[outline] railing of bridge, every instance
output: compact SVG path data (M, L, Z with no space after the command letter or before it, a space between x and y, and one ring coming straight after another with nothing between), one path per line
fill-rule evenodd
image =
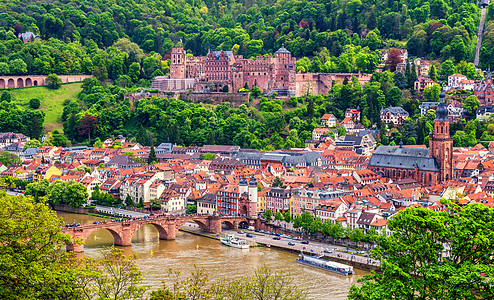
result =
M87 229L98 228L103 228L109 225L124 223L139 222L143 221L148 222L159 220L169 221L174 220L179 220L181 219L190 220L208 218L214 218L230 220L231 219L245 220L245 217L237 216L225 216L196 214L190 215L164 215L147 216L141 217L126 218L114 219L109 221L105 220L92 223L85 223L87 224L80 223L68 224L62 227L62 231L73 230Z

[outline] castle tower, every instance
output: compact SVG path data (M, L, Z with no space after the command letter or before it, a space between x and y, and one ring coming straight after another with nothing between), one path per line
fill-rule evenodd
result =
M170 78L175 79L185 79L186 77L186 54L185 50L181 47L173 47L170 54L171 54L170 73Z
M448 111L444 102L445 96L444 91L441 91L440 98L440 103L436 111L436 117L434 127L434 135L430 141L429 153L431 157L435 157L440 169L439 179L439 183L444 183L452 179L453 179L452 152L453 154L453 140L450 136L449 123Z

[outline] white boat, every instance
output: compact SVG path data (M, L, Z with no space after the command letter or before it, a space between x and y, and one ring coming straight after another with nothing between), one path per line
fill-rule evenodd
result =
M299 263L310 266L329 271L342 275L349 275L354 274L353 267L343 264L335 262L329 261L316 257L305 255L301 253L296 261Z
M241 249L248 249L249 247L249 245L245 240L241 239L238 238L233 235L228 235L230 236L222 237L220 239L221 243L228 246Z

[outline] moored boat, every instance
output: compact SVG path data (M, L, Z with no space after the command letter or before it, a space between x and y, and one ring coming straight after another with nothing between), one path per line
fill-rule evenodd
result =
M249 245L245 240L241 239L238 238L233 235L228 235L230 236L222 237L220 239L221 243L228 246L241 249L248 249L249 247Z
M355 273L352 266L347 265L335 262L329 261L316 257L305 255L301 253L296 261L299 263L310 266L329 271L342 275L350 275Z

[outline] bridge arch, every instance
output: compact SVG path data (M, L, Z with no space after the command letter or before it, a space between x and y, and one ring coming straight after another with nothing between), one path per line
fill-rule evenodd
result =
M92 234L97 232L98 231L109 231L112 236L114 241L114 245L122 245L123 241L121 234L111 228L107 228L103 227L104 228L96 228L87 232L85 235L87 236L83 239L85 243Z
M22 78L18 78L17 81L17 88L25 87L24 86L24 80Z
M28 79L27 77L25 81L25 85L26 87L30 87L34 84L32 84L32 79L28 77Z
M235 225L237 224L233 224L235 223L229 220L222 220L222 225L224 225L228 228L226 229L238 229Z
M132 234L131 238L133 237L138 230L146 225L151 225L155 228L157 229L159 235L159 239L167 240L169 239L173 239L175 238L171 238L171 232L170 228L166 228L158 222L151 222L149 223L143 223L139 224L132 230ZM172 235L175 236L175 234Z
M7 88L11 89L14 88L15 88L15 83L14 79L10 78L9 77L7 84Z
M0 89L5 89L6 88L5 84L5 80L2 78L0 78Z
M38 81L36 80L33 81L33 86L38 86Z

